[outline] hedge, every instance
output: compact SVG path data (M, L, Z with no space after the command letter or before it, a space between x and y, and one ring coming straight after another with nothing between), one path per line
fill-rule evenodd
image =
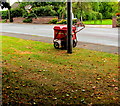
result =
M120 17L117 17L117 27L120 27Z
M58 20L59 19L53 19L49 21L49 24L56 24Z
M31 18L27 18L22 21L25 23L32 23L32 19Z
M14 17L22 17L22 10L17 8L18 9L11 9L10 11L12 19ZM6 11L2 11L1 15L2 17L0 18L4 19L8 19L8 10Z
M55 16L56 15L56 11L51 8L53 7L49 6L40 6L42 7L37 7L32 9L33 12L38 16Z
M8 19L8 11L2 11L1 16L2 19Z

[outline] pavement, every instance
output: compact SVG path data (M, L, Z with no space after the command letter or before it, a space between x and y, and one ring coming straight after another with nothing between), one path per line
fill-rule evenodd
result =
M104 45L91 43L85 42L83 42L79 41L77 45L77 48L82 48L91 50L105 52L115 54L120 54L120 52L118 52L120 49L119 47L113 46ZM4 32L0 33L0 35L4 36L8 36L24 39L28 40L41 41L39 42L53 43L53 38L49 37L38 36L32 35L34 36L27 34L21 34L13 33Z
M85 25L85 27L89 27L96 28L112 28L112 25Z

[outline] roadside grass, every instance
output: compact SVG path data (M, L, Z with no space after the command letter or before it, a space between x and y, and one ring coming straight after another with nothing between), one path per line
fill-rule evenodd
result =
M99 25L112 25L112 19L103 19L102 21L100 20L93 21L95 20L89 21L83 21L84 24L88 24Z
M73 54L67 54L65 50L58 50L54 49L52 44L45 43L36 41L26 40L16 38L12 37L3 36L2 41L2 71L3 69L2 78L2 88L3 104L6 105L35 105L40 104L38 105L62 104L66 104L70 105L77 104L81 105L104 104L110 105L115 104L119 104L118 85L118 54L112 54L95 51L88 50L84 49L74 48Z

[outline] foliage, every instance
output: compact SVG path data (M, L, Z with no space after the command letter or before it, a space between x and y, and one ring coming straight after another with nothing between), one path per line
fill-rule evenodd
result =
M7 21L7 19L5 19L1 21L3 22L1 23L6 23Z
M22 17L22 9L18 8L14 9L11 9L11 17Z
M72 20L73 24L77 23L77 19L74 19Z
M73 2L72 5L73 11L75 18L82 20L80 21L89 20L95 20L94 23L96 23L96 20L99 19L102 21L102 19L111 19L115 14L119 12L118 8L120 4L120 2ZM46 16L58 16L59 19L66 19L67 17L66 10L67 10L66 6L66 2L21 2L20 1L18 9L19 8L21 8L13 11L12 9L13 14L16 14L11 16L13 17L17 17L18 15L24 17L29 17ZM29 15L25 9L26 4L27 5L31 5L32 6L32 10L31 11ZM8 16L4 13L2 17L4 18L2 19L8 18ZM31 14L33 15L30 15Z
M120 27L120 17L117 17L117 27Z
M91 3L87 2L77 2L73 3L73 12L76 18L80 19L82 21L86 18L86 14L89 15L89 12L90 14L92 10Z
M118 73L118 54L112 54L84 49L80 48L75 48L73 54L67 54L66 51L53 49L53 45L51 44L36 41L19 39L14 37L3 36L1 40L3 41L2 50L2 68L3 72L2 73L2 102L4 106L8 106L8 102L12 106L21 106L26 105L30 106L35 105L39 105L41 104L45 106L60 104L66 105L76 104L81 106L94 105L99 105L118 106L120 105L119 100L119 87L118 82L119 84Z
M63 19L58 22L56 23L59 24L66 24L67 22L67 20Z
M59 24L67 24L67 20L63 19L58 22L56 23ZM77 19L74 19L72 20L73 24L77 23Z
M52 6L43 6L39 7L33 8L34 13L38 16L55 16L56 14L56 12L54 11Z
M22 10L18 8L16 9L12 9L10 10L10 14L12 18L15 17L21 17L22 15ZM8 19L8 10L6 11L2 11L2 19Z
M118 10L118 2L102 2L100 6L100 8L99 12L102 13L103 17L103 19L109 19L113 17L111 16L114 16Z
M50 20L49 23L52 24L56 24L58 20L58 19L55 18L55 19Z
M11 17L10 22L13 22L13 18L12 19Z
M67 16L66 11L67 9L65 3L63 4L59 7L57 11L58 13L58 17L61 19L65 19Z
M2 15L1 18L4 19L8 19L8 11L2 11Z
M32 18L36 16L32 13L30 14L29 13L27 17L29 18Z
M0 16L2 16L2 11L0 11Z
M56 4L56 2L20 2L20 6L19 4L20 8L24 8L26 5L30 5L34 8L35 7L46 6L50 5L48 6ZM60 2L59 4L61 4Z
M74 3L73 4L73 12L76 18L80 19L81 20L89 20L104 19L111 19L112 17L113 16L114 16L117 11L118 13L118 2L76 2Z
M62 17L65 12L66 14L66 10L62 8L66 7L65 6L65 2L21 2L20 4L20 8L23 8L27 5L32 5L32 8L36 15L39 16L55 16L53 15L57 16L56 15L60 18ZM42 13L39 13L40 12Z
M24 9L25 7L25 6L29 5L33 5L33 2L20 2L19 7Z
M11 7L9 3L5 1L4 2L0 2L0 5L2 9L7 8L8 9L8 17L7 16L7 15L5 16L4 14L5 17L2 17L5 18L6 17L7 18L9 18L9 22L13 22L13 20L10 13Z
M96 20L96 22L93 20L91 20L83 21L84 24L88 24L89 25L90 24L95 25L93 24L98 25L112 25L112 19L103 19L102 21L100 20Z
M32 23L32 19L31 18L27 18L22 21L25 23Z
M8 8L10 11L11 8L10 4L7 2L1 2L0 5L2 9L4 8Z
M22 16L23 18L27 18L28 16L28 12L25 10L23 10Z

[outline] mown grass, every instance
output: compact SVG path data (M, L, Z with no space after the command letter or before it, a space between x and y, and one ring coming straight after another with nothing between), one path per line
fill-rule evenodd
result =
M88 24L97 25L112 25L112 19L103 19L102 21L100 20L93 21L95 20L87 21L83 21L84 24Z
M12 105L10 106L17 105L35 105L66 104L72 105L77 104L81 105L104 104L110 105L113 104L119 104L118 85L118 55L83 49L74 48L73 54L67 54L65 50L58 50L54 49L52 44L44 43L35 41L19 39L18 38L3 36L2 43L2 65L3 73L2 77L3 77L2 81L3 87L2 86L3 100L3 104L6 105Z

